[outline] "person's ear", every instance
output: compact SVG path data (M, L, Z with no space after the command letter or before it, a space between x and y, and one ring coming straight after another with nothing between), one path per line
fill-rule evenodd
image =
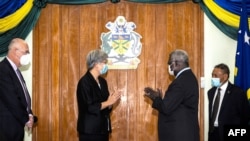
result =
M223 74L223 81L229 80L227 79L229 78L228 74L224 73L226 74Z

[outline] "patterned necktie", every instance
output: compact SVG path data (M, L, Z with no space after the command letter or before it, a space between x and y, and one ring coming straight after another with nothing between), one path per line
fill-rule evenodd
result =
M220 94L221 88L218 88L216 97L214 103L212 111L212 119L210 125L210 131L212 131L214 127L214 123L217 115L218 114L218 110L220 99Z
M28 113L31 113L31 99L27 88L23 77L19 69L16 70L20 81L23 88L23 89L25 96L27 104L27 109Z

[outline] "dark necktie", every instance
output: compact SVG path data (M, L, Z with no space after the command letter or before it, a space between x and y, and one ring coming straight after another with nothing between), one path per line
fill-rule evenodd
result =
M220 100L220 94L221 88L218 88L217 93L213 106L212 113L212 118L211 116L212 119L210 125L210 130L211 132L214 128L214 124L216 117L218 113L219 104Z
M16 70L20 81L23 88L23 89L25 96L27 104L27 109L28 113L31 113L31 99L28 91L23 77L20 71L19 70L18 68L17 70Z

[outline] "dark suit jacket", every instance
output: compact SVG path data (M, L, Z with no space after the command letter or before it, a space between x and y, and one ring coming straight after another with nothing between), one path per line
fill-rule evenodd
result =
M29 119L28 113L26 109L27 105L25 98L24 92L20 82L16 74L8 60L5 58L0 64L0 132L5 135L6 140L13 140L17 141L20 140L16 138L23 138L24 131L24 127L26 123Z
M94 78L88 70L85 75L79 80L77 87L77 94L78 110L78 114L77 129L80 135L81 134L107 134L111 131L111 127L110 116L111 109L107 108L101 110L101 103L107 100L109 96L109 93L107 83L105 79L101 77L98 77L100 85L100 88Z
M163 99L159 98L155 99L152 106L159 111L158 123L158 127L159 141L198 141L199 139L198 111L199 94L198 83L196 77L190 69L181 73L169 86L167 90Z
M223 99L219 113L218 120L220 136L222 141L223 141L223 126L226 125L242 125L240 124L246 125L248 124L250 116L250 111L249 104L248 102L246 93L241 89L238 87L234 85L229 82ZM211 121L211 112L214 95L217 88L215 86L208 91L209 109L209 124Z

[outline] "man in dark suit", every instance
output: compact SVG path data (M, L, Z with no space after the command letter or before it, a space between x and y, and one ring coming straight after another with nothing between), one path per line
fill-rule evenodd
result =
M228 67L227 65L222 63L215 66L212 73L212 85L213 87L208 91L209 109L209 141L224 141L223 136L224 133L223 128L227 125L247 125L249 121L250 117L250 109L246 94L243 90L229 82L229 76L230 72ZM218 106L215 105L217 105L215 101L217 101L216 99L217 95L219 96L218 101Z
M144 88L145 96L149 97L153 102L152 107L159 111L158 120L158 133L159 141L199 141L199 135L198 114L199 92L198 83L196 78L189 66L189 62L188 55L184 50L175 50L170 54L168 62L169 68L169 73L175 76L175 78L166 91L163 97L160 89L154 90L149 87Z
M0 141L23 141L24 137L24 129L25 125L28 129L31 129L34 123L34 117L32 112L30 103L31 103L29 94L26 87L25 82L20 73L19 75L19 67L29 64L29 51L28 44L23 40L19 38L14 38L11 42L8 48L8 53L6 57L0 63L0 136Z

